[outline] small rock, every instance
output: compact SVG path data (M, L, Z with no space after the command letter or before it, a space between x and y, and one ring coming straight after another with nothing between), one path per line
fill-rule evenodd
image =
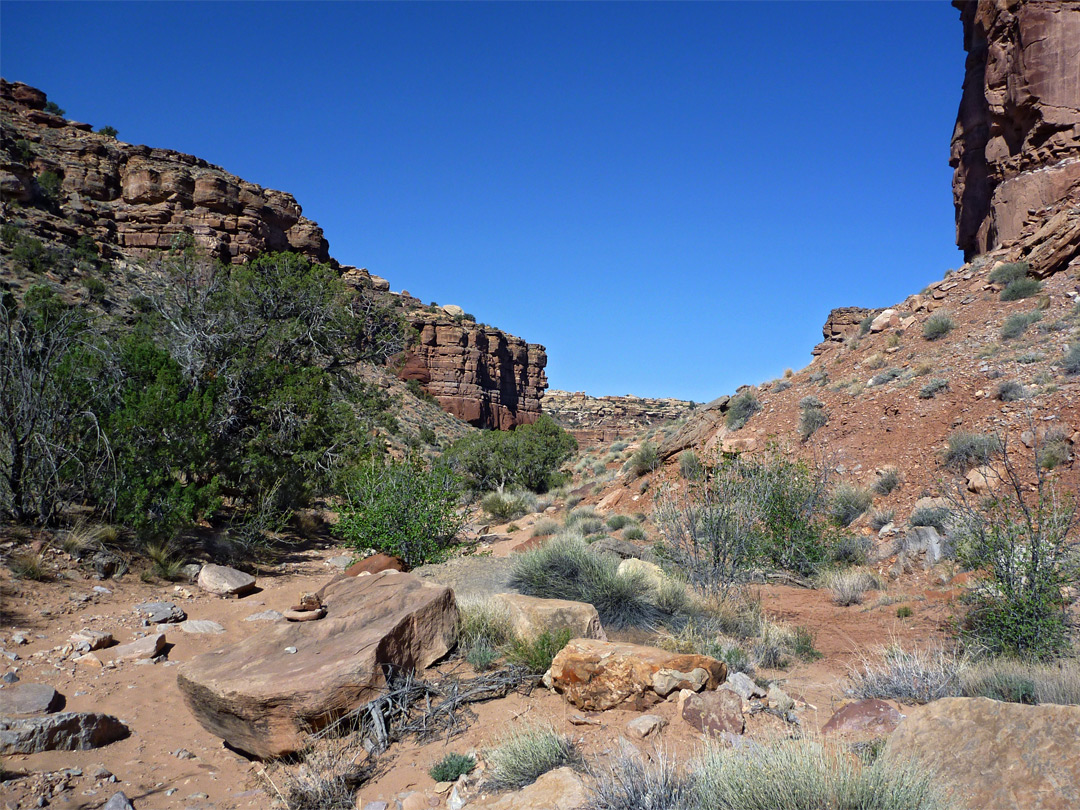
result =
M598 726L602 725L598 719L593 717L587 717L578 713L572 713L567 716L568 721L573 725L581 726L584 725L589 725Z
M69 642L73 645L75 651L82 652L89 652L107 647L113 644L114 640L111 633L89 629L83 629L74 634L69 638Z
M284 653L291 655L297 653L297 648L293 646L289 646L284 649Z
M184 633L193 634L220 634L225 632L224 627L218 623L210 620L189 620L182 622L179 626Z
M626 727L631 736L640 740L645 738L664 726L667 721L663 718L656 715L646 714L635 718L627 723Z
M157 624L182 622L187 618L186 613L172 602L160 601L140 604L135 607L135 612L151 623Z
M195 759L196 755L184 748L181 748L173 752L173 756L180 759Z
M80 666L86 668L103 668L103 662L93 653L87 653L74 658L73 661Z
M442 795L448 793L453 785L452 782L441 781L434 784L433 791L437 794Z
M111 590L103 586L98 585L93 587L93 591L100 594L105 595L109 595L113 592Z
M352 564L353 557L350 555L340 555L326 559L326 564L340 570L344 570Z
M16 633L10 637L10 642L18 646L25 645L29 643L29 641L26 636L20 633Z
M384 801L371 801L363 804L363 810L387 810L388 806L388 803Z
M113 775L104 765L100 764L95 767L95 768L91 775L95 780L106 780Z
M180 572L188 581L193 582L197 579L202 569L202 565L198 563L190 563L181 567Z
M0 714L9 715L25 715L44 714L58 711L62 709L65 701L63 696L52 687L45 684L35 683L24 683L8 687L0 691Z
M102 810L134 810L134 807L126 795L121 790L111 796L107 803L103 806Z
M162 632L143 637L127 644L117 646L109 650L110 660L114 663L152 659L158 655L166 645L166 637Z
M447 799L447 804L448 810L461 810L466 804L466 800L461 796L457 783L452 788L449 796Z
M246 617L244 621L250 622L255 621L275 621L282 620L284 617L281 612L274 610L265 610Z
M777 686L773 685L769 688L767 695L770 707L776 709L781 712L785 713L793 709L795 704L793 699Z
M126 725L114 717L98 713L64 712L35 717L19 718L6 717L0 718L0 755L29 754L53 750L87 750L105 745L128 736L129 732Z
M728 675L726 682L726 686L737 694L744 700L749 700L754 697L764 697L767 693L746 674L741 672L733 672Z
M199 587L211 593L219 595L239 595L249 592L255 588L255 578L248 574L229 567L213 564L208 564L203 566L199 573L197 583Z
M0 677L0 681L10 684L16 683L20 680L18 676L15 672L8 672L1 676Z

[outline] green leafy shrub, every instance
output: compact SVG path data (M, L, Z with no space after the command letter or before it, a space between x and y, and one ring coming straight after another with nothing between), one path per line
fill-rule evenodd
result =
M847 526L867 511L872 502L872 493L865 489L849 484L840 484L834 490L829 502L829 515L838 526Z
M929 399L934 397L939 393L944 392L949 390L949 380L941 378L933 378L921 387L919 391L919 397L923 399Z
M426 403L438 406L438 401L434 396L424 389L418 380L411 379L406 382L406 387L413 396Z
M28 167L34 159L34 153L32 143L25 139L18 139L15 144L16 154L20 162Z
M899 606L896 611L896 615L898 619L910 618L914 614L910 606Z
M642 541L646 539L646 534L643 528L637 525L631 525L623 530L623 538L627 540L636 541Z
M454 470L460 474L471 488L477 491L489 491L501 487L522 488L537 492L544 492L561 484L563 480L558 471L561 465L571 457L578 447L571 435L557 425L546 413L534 424L520 426L513 431L477 431L453 443L444 453L444 457Z
M1019 337L1033 324L1042 319L1042 313L1037 311L1022 313L1016 313L1007 317L1001 331L1002 339L1008 340Z
M526 667L531 673L542 674L550 669L553 659L569 642L574 635L570 629L553 631L546 630L533 639L514 638L510 641L507 653L508 660Z
M96 302L100 302L104 298L106 290L105 284L99 279L95 277L88 277L83 280L83 285L90 299Z
M957 431L948 436L947 445L943 458L946 467L962 472L974 467L987 464L991 461L1001 452L1002 446L1000 438L994 434L981 434L962 431Z
M929 341L936 340L946 335L955 327L955 323L951 317L945 313L938 312L931 315L924 323L922 330L923 337Z
M869 538L851 534L843 534L837 541L834 547L832 556L833 562L843 565L862 565L866 563L873 543Z
M639 447L632 456L629 462L629 467L633 474L638 477L642 476L655 470L659 464L659 457L657 445L649 441L645 441Z
M62 179L59 174L51 170L47 170L42 172L37 176L36 181L38 189L43 200L48 204L56 204L59 200L62 183Z
M335 532L348 545L357 549L371 548L400 557L410 568L442 559L464 521L459 502L459 485L456 476L442 465L427 469L417 460L403 462L374 462L359 466L349 475L345 487L345 502Z
M1000 294L1000 300L1005 301L1012 301L1026 299L1040 292L1042 288L1041 282L1036 279L1025 277L1011 282L1004 288Z
M67 113L53 101L47 101L43 109L45 113L62 117Z
M428 771L431 778L437 782L454 782L461 776L470 772L475 768L476 762L473 756L455 753L449 753Z
M579 765L581 757L575 744L571 739L546 726L526 726L513 731L499 740L495 745L484 752L484 760L487 767L486 787L496 791L522 788L534 782L545 773L558 767Z
M116 139L118 134L118 130L114 127L107 125L98 129L96 133L111 138Z
M728 404L728 412L725 418L725 423L728 429L733 431L741 429L751 417L763 408L752 390L747 389L731 399Z
M1029 266L1027 262L1003 263L992 270L988 277L990 282L999 285L1006 285L1014 281L1025 278L1029 271Z

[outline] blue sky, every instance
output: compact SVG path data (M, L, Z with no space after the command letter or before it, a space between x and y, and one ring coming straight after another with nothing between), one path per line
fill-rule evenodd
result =
M323 228L337 260L369 269L427 302L458 303L480 320L547 346L551 387L605 394L674 396L702 401L805 365L832 306L893 304L963 262L954 241L949 144L963 78L964 56L958 12L947 2L649 3L34 3L0 2L0 73L42 88L75 119L118 128L121 140L191 152L263 186L289 191Z

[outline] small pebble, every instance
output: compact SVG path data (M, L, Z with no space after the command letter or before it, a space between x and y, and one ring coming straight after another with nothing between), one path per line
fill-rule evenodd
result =
M297 652L297 648L292 646L291 646L284 648L284 652L287 654L296 654Z

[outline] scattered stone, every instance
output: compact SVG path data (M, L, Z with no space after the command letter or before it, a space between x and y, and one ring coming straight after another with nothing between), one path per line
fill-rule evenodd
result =
M154 658L161 653L166 644L166 636L162 633L155 633L131 642L108 649L109 660L115 663L120 663L126 661L148 660Z
M371 576L334 579L319 592L329 615L319 622L271 624L241 641L198 656L182 666L177 681L187 705L202 726L234 747L262 758L281 756L301 749L309 731L316 730L381 693L385 683L386 666L423 669L450 651L456 640L457 611L452 590L414 576L386 571Z
M882 735L888 734L895 730L903 717L896 708L882 700L876 699L867 699L850 702L836 711L822 729L822 734L838 733L842 734L869 731Z
M35 717L20 718L0 717L0 755L29 754L52 750L87 750L105 745L128 736L129 732L126 725L114 717L105 714L64 712Z
M0 681L10 684L16 683L20 680L18 676L15 672L8 672L1 676L0 677Z
M726 687L737 694L744 700L748 701L752 698L757 697L765 697L767 693L754 680L744 673L740 672L730 672L725 683Z
M220 634L225 632L225 628L218 623L210 620L195 620L189 619L178 625L182 632L192 634Z
M250 592L255 588L255 578L250 575L230 567L213 564L206 564L200 570L197 581L198 586L204 590L221 596L240 595Z
M63 708L65 701L64 696L57 692L53 687L39 683L24 683L0 689L0 715L25 715L44 714L58 711Z
M699 667L687 672L670 669L661 669L654 673L652 679L652 687L654 692L662 697L666 697L672 693L684 689L690 689L696 692L701 690L709 679L710 673L703 668Z
M587 717L578 713L570 713L567 718L572 725L580 726L585 725L598 726L602 725L601 721L597 718L593 717Z
M550 671L554 688L563 693L573 705L585 710L606 710L631 700L643 709L645 704L659 699L654 690L654 675L661 670L688 674L700 668L708 674L700 688L714 689L726 679L727 669L724 663L705 656L677 654L647 646L590 639L574 639L555 656Z
M101 810L134 810L134 807L126 795L121 790L111 796Z
M660 716L649 714L645 714L637 717L627 723L626 727L629 734L635 738L641 740L647 737L667 724L666 720Z
M68 642L73 645L74 650L80 652L89 652L100 649L106 648L114 643L114 639L111 633L89 629L83 629L71 635Z
M95 780L106 780L114 775L102 764L98 764L95 768L91 775Z
M195 759L197 756L185 748L181 748L173 752L173 756L180 759Z
M198 563L190 563L180 567L180 574L186 578L190 582L195 582L200 574L202 567L202 565Z
M793 699L783 690L775 685L771 685L768 690L767 697L770 707L783 713L787 713L793 709L795 704Z
M103 663L100 658L93 653L85 653L74 658L73 660L78 666L92 668L103 668Z
M163 624L183 622L187 617L183 610L172 602L160 601L140 604L135 607L134 611L152 624Z
M294 646L288 646L284 648L284 653L289 655L293 655L297 653L298 649Z
M504 607L508 613L514 633L521 638L529 640L536 638L546 631L569 630L574 638L607 639L595 607L586 603L556 599L544 599L512 593L498 593L491 597L493 604Z
M1023 808L1027 810L1069 810L1080 806L1080 758L1077 754L1080 737L1080 706L1047 705L1032 706L1000 702L984 698L945 698L909 710L908 715L889 737L882 757L916 757L936 767L938 785L970 808Z
M20 633L15 633L10 638L11 643L20 646L25 645L29 643L29 639L24 635Z
M734 692L726 689L698 694L692 692L682 700L680 715L691 727L707 735L719 735L723 733L742 734L746 728L742 710L742 698Z
M250 622L255 621L278 621L284 619L284 615L280 612L275 610L265 610L246 617L244 621Z
M98 585L93 587L93 591L99 594L106 595L111 595L112 591L106 587Z

